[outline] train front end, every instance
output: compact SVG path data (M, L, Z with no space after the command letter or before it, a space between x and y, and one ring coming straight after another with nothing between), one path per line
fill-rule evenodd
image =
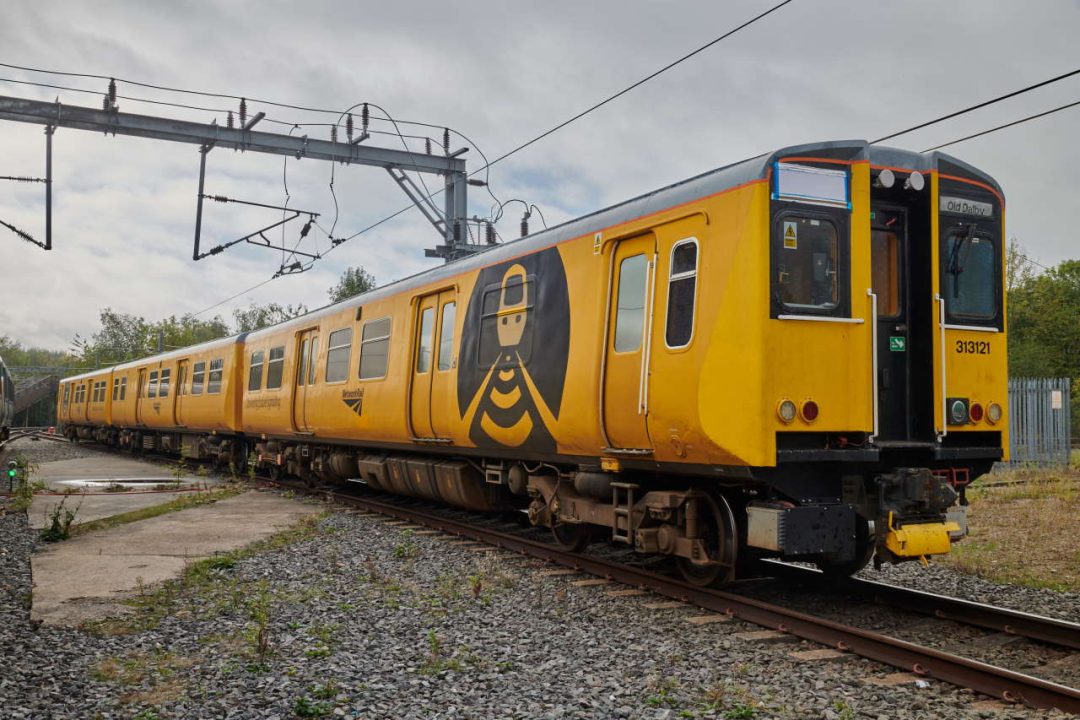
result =
M942 554L967 533L965 487L1007 456L1007 376L1004 289L1003 196L992 177L942 153L921 154L848 142L805 146L780 152L770 161L769 269L770 320L762 345L767 379L761 403L769 415L764 466L757 471L769 489L747 505L747 544L769 554L810 558L826 569L856 570L873 555L876 563L912 560Z

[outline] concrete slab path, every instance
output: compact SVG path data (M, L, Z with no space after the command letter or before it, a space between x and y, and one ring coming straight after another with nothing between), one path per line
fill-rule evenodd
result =
M179 490L191 493L195 488L218 485L221 481L184 474L177 483L176 475L169 472L170 468L127 457L103 453L84 457L40 463L33 477L44 482L51 491L76 493L66 497L59 495L36 495L27 515L32 527L41 528L49 522L50 513L63 500L65 509L78 509L76 524L124 513L168 502L182 493L168 492L148 492L160 485L176 485ZM105 488L118 485L128 488L128 492L104 492Z
M318 507L268 492L251 491L213 504L175 512L85 535L50 546L32 557L34 586L31 618L48 624L74 626L86 621L124 613L128 608L120 603L141 585L151 585L178 576L189 561L236 549L262 539L319 511Z

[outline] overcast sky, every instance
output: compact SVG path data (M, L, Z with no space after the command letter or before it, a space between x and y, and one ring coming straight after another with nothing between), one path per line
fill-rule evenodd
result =
M768 8L773 2L666 2L637 0L510 2L144 2L69 3L8 0L0 30L0 63L115 76L157 84L337 110L367 100L400 119L450 126L493 158ZM831 139L873 138L1080 67L1080 1L994 2L796 0L776 13L491 169L491 188L500 199L523 198L541 207L549 225L749 156L793 144ZM149 317L196 312L269 278L281 263L280 253L242 246L196 263L191 260L198 164L195 146L59 129L54 148L54 251L44 253L0 227L0 331L31 345L65 349L75 332L93 332L102 307ZM954 146L947 151L995 176L1006 192L1008 230L1044 266L1080 256L1076 235L1080 107ZM422 254L439 239L415 210L343 245L305 274L282 278L199 316L210 317L253 302L321 304L344 268L361 264L384 283L435 265ZM271 204L285 202L284 171L293 206L318 212L327 229L335 216L327 164L218 150L210 154L206 192ZM893 141L899 147L918 150L1080 99L1080 76ZM335 235L350 234L408 204L400 190L380 168L339 168L334 185L340 205ZM0 175L43 175L44 141L41 127L0 121ZM98 107L105 82L0 69L5 80L31 80L93 90L94 96L0 82L0 94ZM210 110L190 111L120 100L120 110L223 123L234 101L157 92L120 83L120 95L191 103ZM0 219L44 237L42 186L0 182ZM276 214L211 204L205 209L203 243L214 245L275 221ZM285 122L326 122L327 116L251 103L248 109ZM470 188L470 213L488 215L493 200L482 188ZM499 233L516 238L522 206L510 205ZM369 143L400 148L399 139L381 134ZM328 139L327 127L311 127L297 132ZM466 155L472 169L483 164L475 148ZM310 239L326 249L326 236L315 231ZM292 225L285 240L295 242L299 226Z

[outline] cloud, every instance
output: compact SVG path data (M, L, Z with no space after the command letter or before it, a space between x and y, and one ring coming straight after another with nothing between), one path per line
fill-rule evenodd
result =
M437 127L402 126L440 141L442 125L462 130L492 159L763 10L758 2L672 4L655 2L427 3L283 2L66 3L62 6L18 0L7 4L0 39L3 62L105 74L309 106L342 108L367 99L403 119L429 122ZM490 172L494 194L540 204L550 225L751 155L807 141L878 136L1073 68L1078 6L1074 1L988 6L979 2L844 3L797 2L498 165ZM55 251L46 254L0 229L0 246L8 274L0 291L0 333L56 349L95 327L101 306L152 317L197 311L267 279L281 263L281 253L242 245L196 263L191 260L198 158L196 147L61 129L55 139ZM1009 228L1044 265L1076 255L1071 214L1080 147L1073 139L1077 111L1067 112L953 147L948 151L996 176L1007 192ZM232 308L254 302L321 304L344 267L361 264L385 283L437 264L422 253L438 241L433 228L414 210L339 247L307 273L277 280L210 311L229 318ZM208 158L207 191L268 204L284 203L283 159L215 149ZM342 167L334 175L339 206L335 234L351 234L408 204L399 190L379 168ZM897 146L919 149L1076 99L1078 78L893 141ZM327 163L289 160L286 168L290 206L321 212L320 224L329 229L335 217ZM2 123L0 174L42 174L44 148L41 127ZM204 212L203 247L236 238L273 221L277 213L210 202ZM43 235L42 187L4 183L0 185L0 218ZM104 81L52 78L0 68L0 77L49 81L91 89L91 96L0 83L0 93L98 106ZM229 99L170 94L120 83L120 94L185 102L223 111L237 105ZM163 108L121 100L122 110L205 121L224 113ZM286 122L326 122L329 116L253 103L249 106ZM504 238L516 237L522 206L514 205L499 226ZM486 215L493 201L486 191L473 187L470 212ZM297 222L270 236L294 244ZM377 135L369 143L400 148L394 136ZM326 138L329 129L312 126L296 132ZM474 149L467 154L471 169L482 165Z

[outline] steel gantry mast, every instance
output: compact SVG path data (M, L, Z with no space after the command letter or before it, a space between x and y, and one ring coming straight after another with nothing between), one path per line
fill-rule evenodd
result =
M264 118L264 113L258 113L235 128L183 120L120 112L114 104L110 109L95 108L0 96L0 119L46 126L49 160L55 128L67 128L198 145L200 152L200 167L198 211L193 259L197 260L238 242L251 239L247 237L205 252L200 251L202 199L221 199L203 195L206 157L213 148L222 148L339 163L382 167L388 172L439 233L443 242L426 252L428 256L441 257L448 261L483 249L485 245L470 241L467 213L467 187L469 183L462 155L468 148L452 151L444 145L443 154L383 148L363 144L371 136L366 132L344 142L320 139L254 130L254 125ZM409 171L439 175L444 177L442 208L437 207L431 195L423 193L407 175ZM46 239L42 244L20 231L21 236L47 249L51 248L51 205L46 206ZM49 175L44 181L51 201L51 166ZM316 214L300 211L310 217Z

